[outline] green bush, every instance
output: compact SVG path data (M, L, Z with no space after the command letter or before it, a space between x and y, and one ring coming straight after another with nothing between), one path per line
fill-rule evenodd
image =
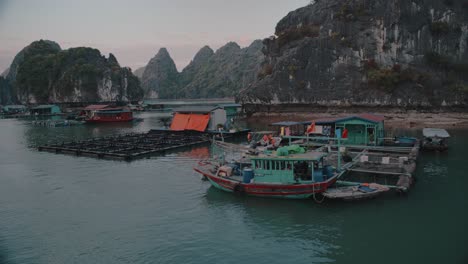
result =
M316 25L304 25L302 26L288 29L282 32L278 37L277 42L278 40L278 45L281 47L288 43L292 42L296 40L302 39L306 37L310 37L314 38L319 36L320 26Z
M258 73L257 75L258 79L262 79L269 75L271 75L273 72L273 66L271 64L267 63L268 64L264 64L262 68Z

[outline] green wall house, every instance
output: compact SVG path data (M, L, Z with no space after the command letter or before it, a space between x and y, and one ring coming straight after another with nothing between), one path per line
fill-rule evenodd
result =
M219 106L223 108L226 112L228 119L236 117L240 111L242 105L233 103L234 104L220 104Z
M352 116L341 119L335 121L335 129L341 129L342 132L346 128L348 132L348 140L343 142L344 144L353 145L379 145L383 144L384 132L384 118L385 117L371 114L362 114L364 115Z
M352 145L382 145L384 140L384 116L372 114L362 114L358 115L339 118L327 118L314 120L314 123L323 127L323 136L334 137L337 129L340 129L342 133L346 128L348 132L348 139L343 141L343 144ZM312 122L304 122L305 125L310 125Z
M2 111L7 114L14 114L23 113L27 112L27 107L23 105L7 105L2 108Z
M56 105L41 105L31 108L31 114L36 115L54 115L61 114L61 112L60 108Z

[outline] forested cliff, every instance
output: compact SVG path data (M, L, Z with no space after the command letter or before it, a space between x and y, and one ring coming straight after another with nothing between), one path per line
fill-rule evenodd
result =
M4 78L6 82L0 81L0 87L2 103L36 103L59 102L77 102L86 101L90 102L105 101L120 101L137 100L143 98L143 91L138 78L133 74L129 68L121 67L114 55L110 54L108 58L102 56L99 50L86 47L73 48L62 50L58 44L52 41L40 40L32 43L17 54Z

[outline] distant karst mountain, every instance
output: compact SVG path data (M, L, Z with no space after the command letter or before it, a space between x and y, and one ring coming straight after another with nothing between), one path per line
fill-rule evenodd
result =
M318 0L307 6L291 12L276 25L276 36L263 40L265 57L256 81L236 97L243 103L259 104L284 103L335 106L375 105L422 107L464 106L468 105L468 3L464 0L436 1L432 0L408 1L404 0Z
M145 68L146 67L141 67L133 71L133 74L139 78L140 79L142 78Z
M19 52L15 57L5 77L6 85L0 80L1 103L11 103L15 102L28 103L99 101L120 101L137 100L143 98L143 91L137 77L133 75L129 68L121 67L114 55L110 54L106 59L97 49L82 47L62 50L58 44L52 41L40 40L32 43Z
M261 61L263 61L263 55L261 51L263 45L261 41L257 40L252 43L249 47L244 48L240 48L238 44L231 42L220 48L215 52L208 46L203 47L195 56L193 60L179 74L172 59L166 49L161 49L155 57L150 60L144 71L142 78L142 85L148 98L201 98L232 97L236 95L239 90L254 81Z
M157 54L150 60L143 73L142 78L142 86L145 92L146 98L173 98L177 92L178 86L178 81L179 74L177 70L176 66L174 62L165 48L161 48Z

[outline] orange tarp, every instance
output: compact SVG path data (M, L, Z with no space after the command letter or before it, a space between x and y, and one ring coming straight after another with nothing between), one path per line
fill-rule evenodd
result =
M191 130L199 131L201 132L205 131L206 128L209 122L210 116L209 114L184 114L176 113L171 124L171 125L170 129L174 131Z
M202 132L205 131L206 128L209 122L210 116L209 114L190 114L190 118L188 123L185 129L188 130L193 130Z
M170 130L179 131L185 130L190 118L190 115L188 114L182 114L176 113L171 124Z

